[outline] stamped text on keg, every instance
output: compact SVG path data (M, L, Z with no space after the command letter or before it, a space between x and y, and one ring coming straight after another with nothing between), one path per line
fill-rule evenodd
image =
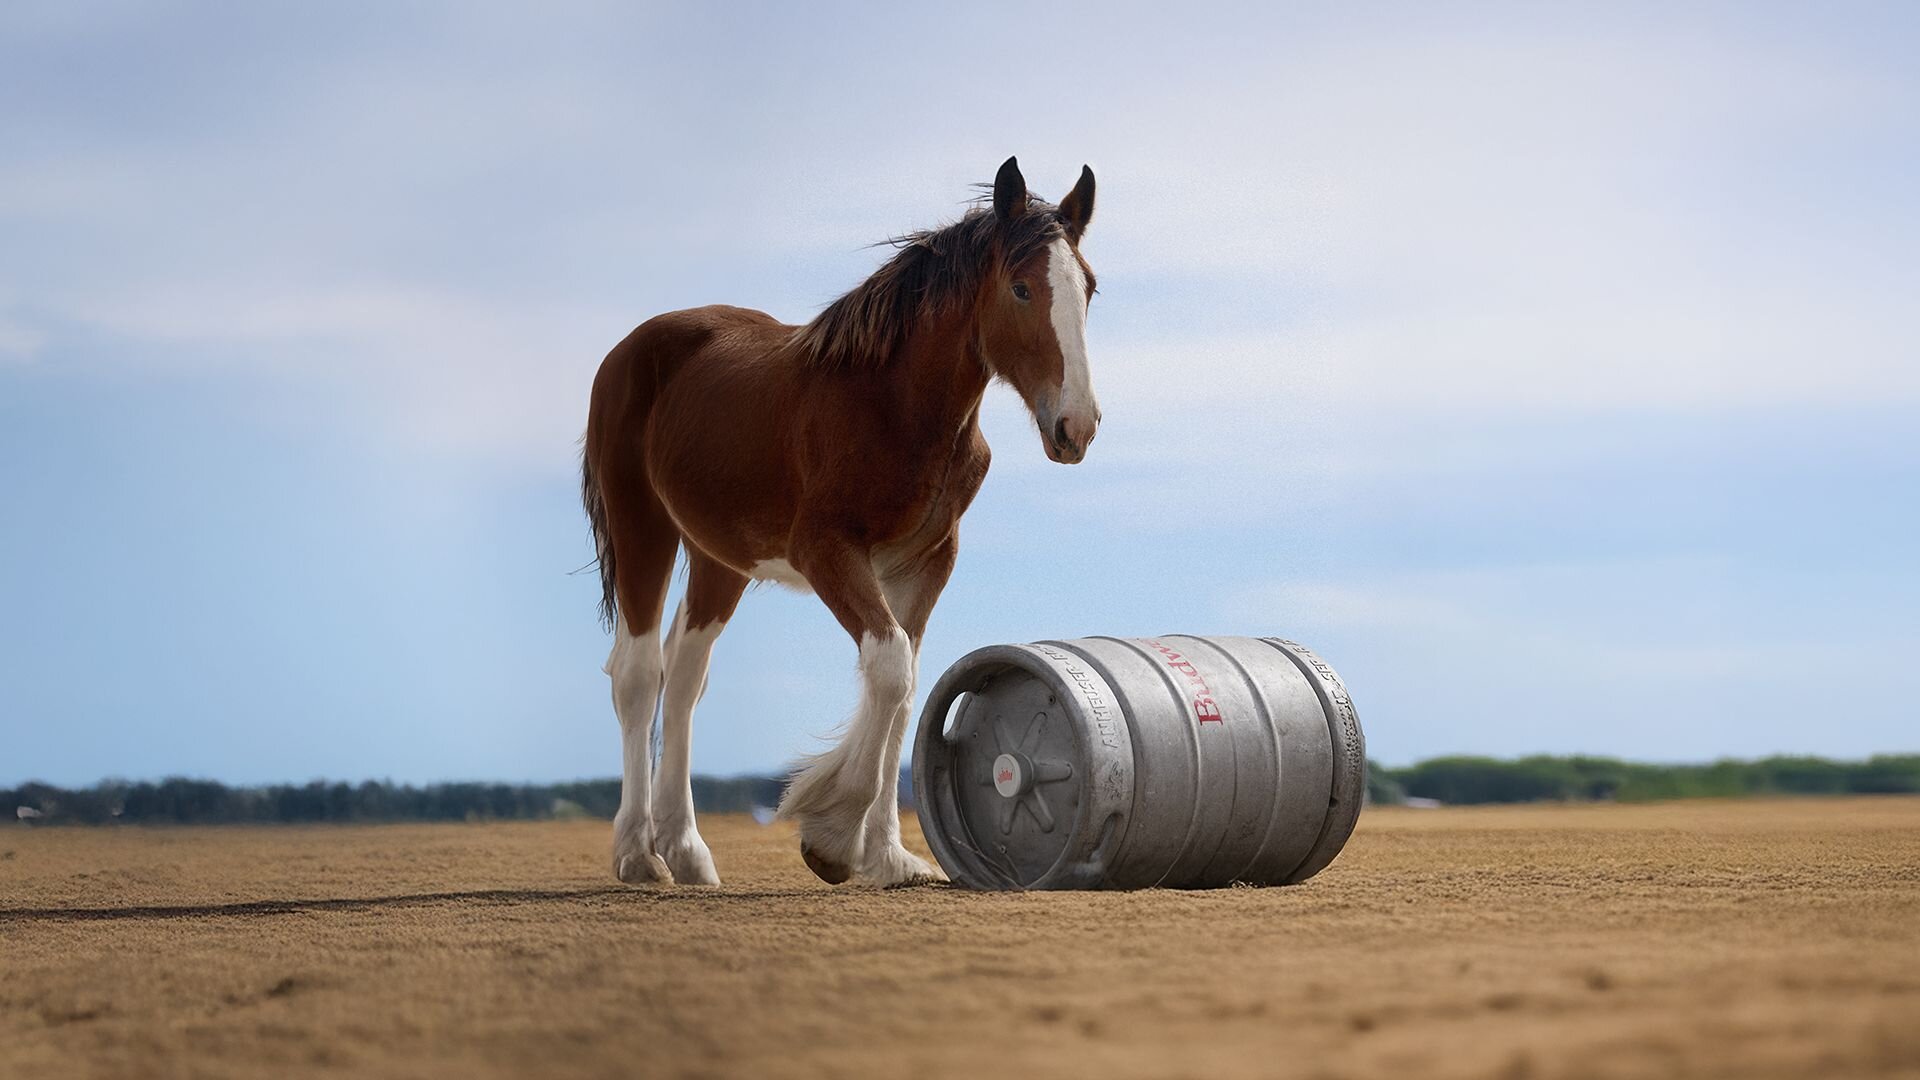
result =
M1117 726L1113 715L1103 695L1093 683L1091 676L1067 654L1041 645L1041 652L1060 663L1085 697L1088 708L1096 725L1103 746L1116 749L1119 745Z

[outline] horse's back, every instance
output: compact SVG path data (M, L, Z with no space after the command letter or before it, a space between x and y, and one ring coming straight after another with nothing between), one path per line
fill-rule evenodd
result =
M766 313L722 304L662 313L641 323L608 353L594 382L594 412L606 407L650 405L650 398L688 363L708 352L735 353L743 347L762 350L774 348L794 330Z

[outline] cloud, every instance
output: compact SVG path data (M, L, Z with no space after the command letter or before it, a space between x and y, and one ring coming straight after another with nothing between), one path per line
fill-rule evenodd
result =
M1347 678L1367 719L1370 740L1396 762L1442 753L1602 753L1655 760L1700 760L1730 752L1862 756L1899 747L1903 701L1920 691L1909 657L1920 643L1909 621L1889 619L1874 596L1827 593L1809 603L1779 595L1779 583L1727 556L1664 556L1410 572L1387 570L1364 577L1255 585L1227 600L1228 618L1261 633L1276 627L1317 647ZM1839 701L1860 705L1844 725L1808 724L1808 716L1828 715Z
M0 315L0 365L31 363L44 342L44 336Z
M0 292L0 368L12 365L23 365L34 362L46 341L46 335L23 320L20 315L13 311L5 292Z
M977 67L1012 58L922 51L904 69L880 35L826 41L818 18L778 15L748 27L722 12L627 20L589 9L530 28L500 11L425 10L391 28L318 18L295 35L270 20L242 20L232 32L130 56L112 44L111 22L149 17L135 8L54 30L15 26L153 84L154 103L104 100L90 113L57 92L85 63L38 72L46 88L7 105L31 136L0 152L0 222L27 255L0 277L39 317L0 336L0 346L107 367L188 364L191 374L338 380L391 434L456 450L556 462L575 429L593 364L634 322L668 307L730 300L800 320L875 265L866 243L950 216L1007 149L1020 149L1036 186L1064 187L1082 158L1101 169L1101 210L1087 248L1107 284L1091 325L1102 398L1171 432L1199 430L1219 410L1261 410L1331 427L1361 415L1886 404L1920 399L1901 312L1920 282L1906 254L1920 235L1909 199L1861 189L1851 210L1794 186L1806 170L1832 170L1821 190L1844 190L1912 92L1911 78L1754 26L1643 22L1626 13L1576 26L1509 21L1497 29L1255 20L1234 36L1202 34L1137 12L1085 25L1079 66L1038 69L1024 100L1080 102L1068 111L980 99ZM737 48L697 60L674 42L725 31ZM85 332L110 335L115 348L83 359L61 346ZM802 63L795 37L826 51Z
M1601 677L1628 670L1710 682L1778 678L1818 658L1848 667L1872 667L1913 644L1913 627L1873 611L1873 595L1826 595L1809 604L1765 570L1729 553L1525 562L1425 570L1389 569L1343 580L1277 581L1250 586L1227 600L1224 611L1232 618L1269 617L1278 611L1320 631L1359 631L1404 640L1465 644L1509 664L1549 663ZM1890 587L1911 589L1913 582L1904 578ZM1792 610L1792 626L1780 617Z
M89 302L72 313L113 340L156 345L143 356L147 363L167 363L175 374L217 378L226 373L338 387L351 407L377 421L386 438L429 449L493 458L570 462L584 419L586 388L601 354L628 329L618 311L544 298L517 306L492 305L472 295L403 284L303 289L226 280L216 285L205 282Z

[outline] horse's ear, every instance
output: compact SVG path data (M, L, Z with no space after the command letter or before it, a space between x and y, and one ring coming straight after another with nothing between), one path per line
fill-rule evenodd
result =
M1028 207L1028 189L1017 163L1017 158L1010 156L998 170L993 188L993 208L1000 221L1011 221L1023 215Z
M1073 190L1061 201L1059 209L1069 237L1077 244L1093 216L1095 189L1095 178L1091 168L1083 164L1083 170Z

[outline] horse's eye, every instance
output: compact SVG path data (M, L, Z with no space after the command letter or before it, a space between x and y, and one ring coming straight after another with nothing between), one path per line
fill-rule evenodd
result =
M1027 302L1031 300L1031 293L1026 283L1022 282L1015 282L1012 286L1012 291L1016 298L1022 302Z

